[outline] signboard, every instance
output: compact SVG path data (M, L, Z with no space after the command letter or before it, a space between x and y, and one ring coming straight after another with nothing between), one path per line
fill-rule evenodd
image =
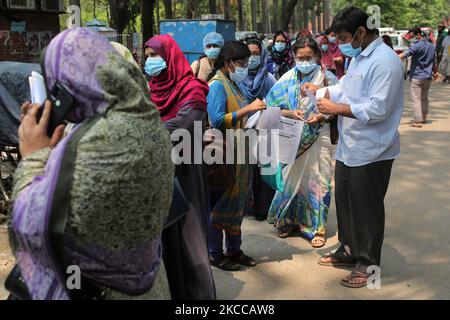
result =
M10 31L13 32L25 32L26 30L26 22L24 21L19 22L15 21L12 21Z

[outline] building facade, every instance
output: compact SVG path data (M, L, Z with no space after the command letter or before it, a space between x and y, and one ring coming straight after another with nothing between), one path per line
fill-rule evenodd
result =
M41 51L60 30L60 25L59 14L65 13L64 0L0 0L0 61L37 62Z

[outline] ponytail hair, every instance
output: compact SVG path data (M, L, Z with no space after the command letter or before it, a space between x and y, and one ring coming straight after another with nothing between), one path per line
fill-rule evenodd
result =
M219 54L217 58L214 62L214 67L212 71L207 78L207 83L216 75L217 71L224 67L226 62L246 59L250 57L251 53L247 45L242 42L238 41L227 41L221 49Z

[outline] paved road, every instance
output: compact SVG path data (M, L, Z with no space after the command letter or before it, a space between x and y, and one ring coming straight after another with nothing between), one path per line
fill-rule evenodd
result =
M386 234L383 250L381 271L383 276L380 290L370 290L366 288L356 290L342 287L338 281L349 273L344 269L336 269L317 265L317 260L321 255L337 248L337 228L334 204L330 211L327 246L319 250L313 249L308 242L299 236L281 240L273 233L272 226L264 222L257 222L251 216L245 219L243 227L243 250L260 262L257 267L236 272L225 272L214 268L218 297L224 299L450 299L450 124L450 86L437 83L432 86L430 105L430 123L419 129L408 127L409 120L412 115L411 102L407 85L405 89L405 109L400 130L401 134L402 152L401 157L395 162L389 190L386 200Z
M252 217L244 219L243 249L259 261L259 265L254 268L236 272L225 272L214 268L218 297L222 299L441 299L450 299L450 150L449 146L450 130L450 85L434 84L431 90L431 123L420 129L408 127L409 117L412 113L409 92L405 87L405 111L401 127L402 149L402 156L395 162L391 182L386 201L386 235L383 250L382 271L383 277L380 290L358 289L343 288L338 281L347 274L346 270L323 267L316 264L320 255L337 248L337 234L335 210L333 205L330 212L328 234L329 240L326 247L318 250L312 249L308 242L298 236L285 239L280 239L274 234L270 225L264 222L255 222ZM0 299L5 299L7 294L2 287L3 280L12 264L12 260L8 253L5 229L0 226Z

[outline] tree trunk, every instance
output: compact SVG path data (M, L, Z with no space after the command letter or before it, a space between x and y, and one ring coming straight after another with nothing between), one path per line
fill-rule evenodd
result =
M257 29L257 12L258 14L257 5L257 1L255 0L251 0L251 7L252 25L252 31L256 31Z
M324 29L326 29L330 27L330 0L324 0Z
M209 0L209 13L212 14L217 14L216 0Z
M82 21L81 6L80 0L70 0L69 3L69 5L75 5L79 7L80 9L80 26L82 26Z
M289 23L291 19L293 13L298 0L287 0L286 3L286 7L284 13L283 11L281 16L282 18L282 28L284 31L288 31L289 27ZM286 0L282 0L284 1Z
M223 1L224 5L224 12L225 20L227 20L231 19L231 15L230 0L225 0Z
M277 30L279 26L278 25L279 4L279 1L277 0L273 0L273 8L272 6L273 18L272 25L273 29Z
M238 0L238 11L239 29L240 31L244 31L245 29L244 9L243 6L243 0Z
M312 33L315 34L316 34L317 30L317 20L316 9L316 5L313 5L311 9L312 26Z
M302 0L303 17L304 29L309 29L309 10L308 12L309 6L309 1L307 0Z
M163 0L164 3L165 19L173 19L172 2L171 0ZM145 2L146 2L146 0L142 0Z
M188 19L192 19L194 18L194 14L196 9L197 1L195 0L187 0L186 7L186 18Z
M117 34L122 34L128 23L130 19L129 10L128 11L129 4L129 0L110 0L108 1L111 13L111 27L117 31Z
M142 34L142 38L143 42L142 47L144 51L145 46L145 42L149 39L154 35L153 29L154 11L154 5L155 0L142 0L141 8ZM142 52L141 58L142 57L141 61L142 65L145 63L145 56Z
M269 15L268 8L268 0L262 0L262 30L264 34L265 34L269 32L269 24L268 17L269 19L268 13Z

